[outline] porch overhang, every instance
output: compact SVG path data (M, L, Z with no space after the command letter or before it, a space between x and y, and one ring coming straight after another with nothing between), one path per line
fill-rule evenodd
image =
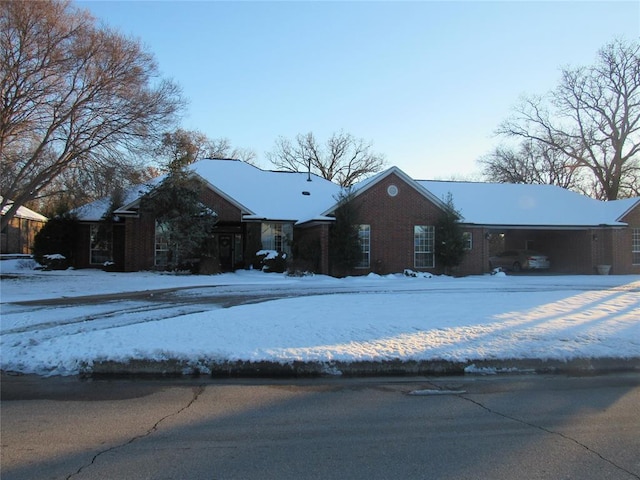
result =
M621 229L629 226L625 223L617 222L614 224L582 225L552 225L508 224L498 224L494 225L488 224L478 224L460 223L461 227L476 228L482 228L488 230L543 230L564 231L571 230L576 231L598 229Z
M296 226L300 226L308 224L312 222L319 223L331 223L335 222L335 217L325 216L320 216L307 219L294 219L274 218L270 218L257 215L244 215L242 218L243 222L254 223L259 222L282 223L292 223Z

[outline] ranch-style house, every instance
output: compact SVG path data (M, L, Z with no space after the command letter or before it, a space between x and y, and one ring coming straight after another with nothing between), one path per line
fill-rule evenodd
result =
M414 180L397 167L392 167L353 186L351 191L358 218L360 257L356 268L343 274L355 275L400 273L406 271L441 273L442 269L434 260L435 224L449 197L460 214L466 245L466 255L454 274L472 275L490 272L489 257L505 249L528 249L542 252L551 259L551 272L571 274L595 274L605 266L611 274L640 274L640 198L603 202L552 185L534 185ZM237 160L200 160L190 166L191 174L202 181L201 202L218 215L212 238L217 247L216 270L230 271L249 267L260 250L284 252L293 265L322 274L333 274L330 269L329 233L342 190L340 186L313 174L267 171ZM114 210L109 239L97 234L111 203L108 197L75 210L81 226L72 264L77 268L99 268L107 262L120 271L162 269L167 258L167 243L157 221L140 208L141 198L154 190L147 185L130 189L121 205Z

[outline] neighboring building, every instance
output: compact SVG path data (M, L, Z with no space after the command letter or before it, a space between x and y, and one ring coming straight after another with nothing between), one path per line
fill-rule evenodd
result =
M0 253L5 254L31 254L33 249L34 241L35 236L46 222L46 217L23 206L18 208L14 217L10 220L8 225L0 233ZM4 217L5 212L11 207L12 203L8 203L1 213Z
M640 198L602 202L554 186L457 182L415 181L397 167L392 167L352 187L353 203L358 213L361 256L358 267L345 274L396 273L407 269L440 273L434 254L435 241L434 227L449 195L461 216L468 252L456 273L462 275L489 272L489 256L501 249L525 248L538 250L550 256L553 272L584 274L595 273L598 265L610 265L612 274L640 273ZM296 267L330 275L329 233L342 188L313 174L265 171L237 160L203 160L189 167L206 185L200 200L219 215L213 238L217 243L220 269L226 271L249 267L259 250L274 250L287 253ZM137 187L130 190L123 204L115 210L110 239L100 238L97 234L110 203L107 198L76 210L82 225L75 261L77 267L97 267L110 260L121 270L130 271L163 268L166 246L155 220L140 210L140 200L151 187Z

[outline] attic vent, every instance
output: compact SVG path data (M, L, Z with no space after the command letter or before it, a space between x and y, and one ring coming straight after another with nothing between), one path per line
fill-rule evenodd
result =
M302 195L309 196L310 194L310 192L308 191L304 191L303 190Z

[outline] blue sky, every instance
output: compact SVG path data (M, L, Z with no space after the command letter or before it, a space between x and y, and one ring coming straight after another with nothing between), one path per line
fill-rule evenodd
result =
M592 64L600 47L616 38L637 39L640 35L640 2L594 1L500 1L496 2L470 1L351 1L248 2L194 1L93 1L76 2L108 25L137 38L154 54L164 75L177 81L190 103L182 127L202 131L211 138L227 137L234 146L255 150L259 166L270 168L264 153L273 149L276 138L312 131L320 141L339 129L372 142L374 151L384 154L389 165L396 165L416 179L460 179L473 177L478 170L477 160L501 142L493 133L500 122L506 118L522 94L542 94L557 86L562 66Z

